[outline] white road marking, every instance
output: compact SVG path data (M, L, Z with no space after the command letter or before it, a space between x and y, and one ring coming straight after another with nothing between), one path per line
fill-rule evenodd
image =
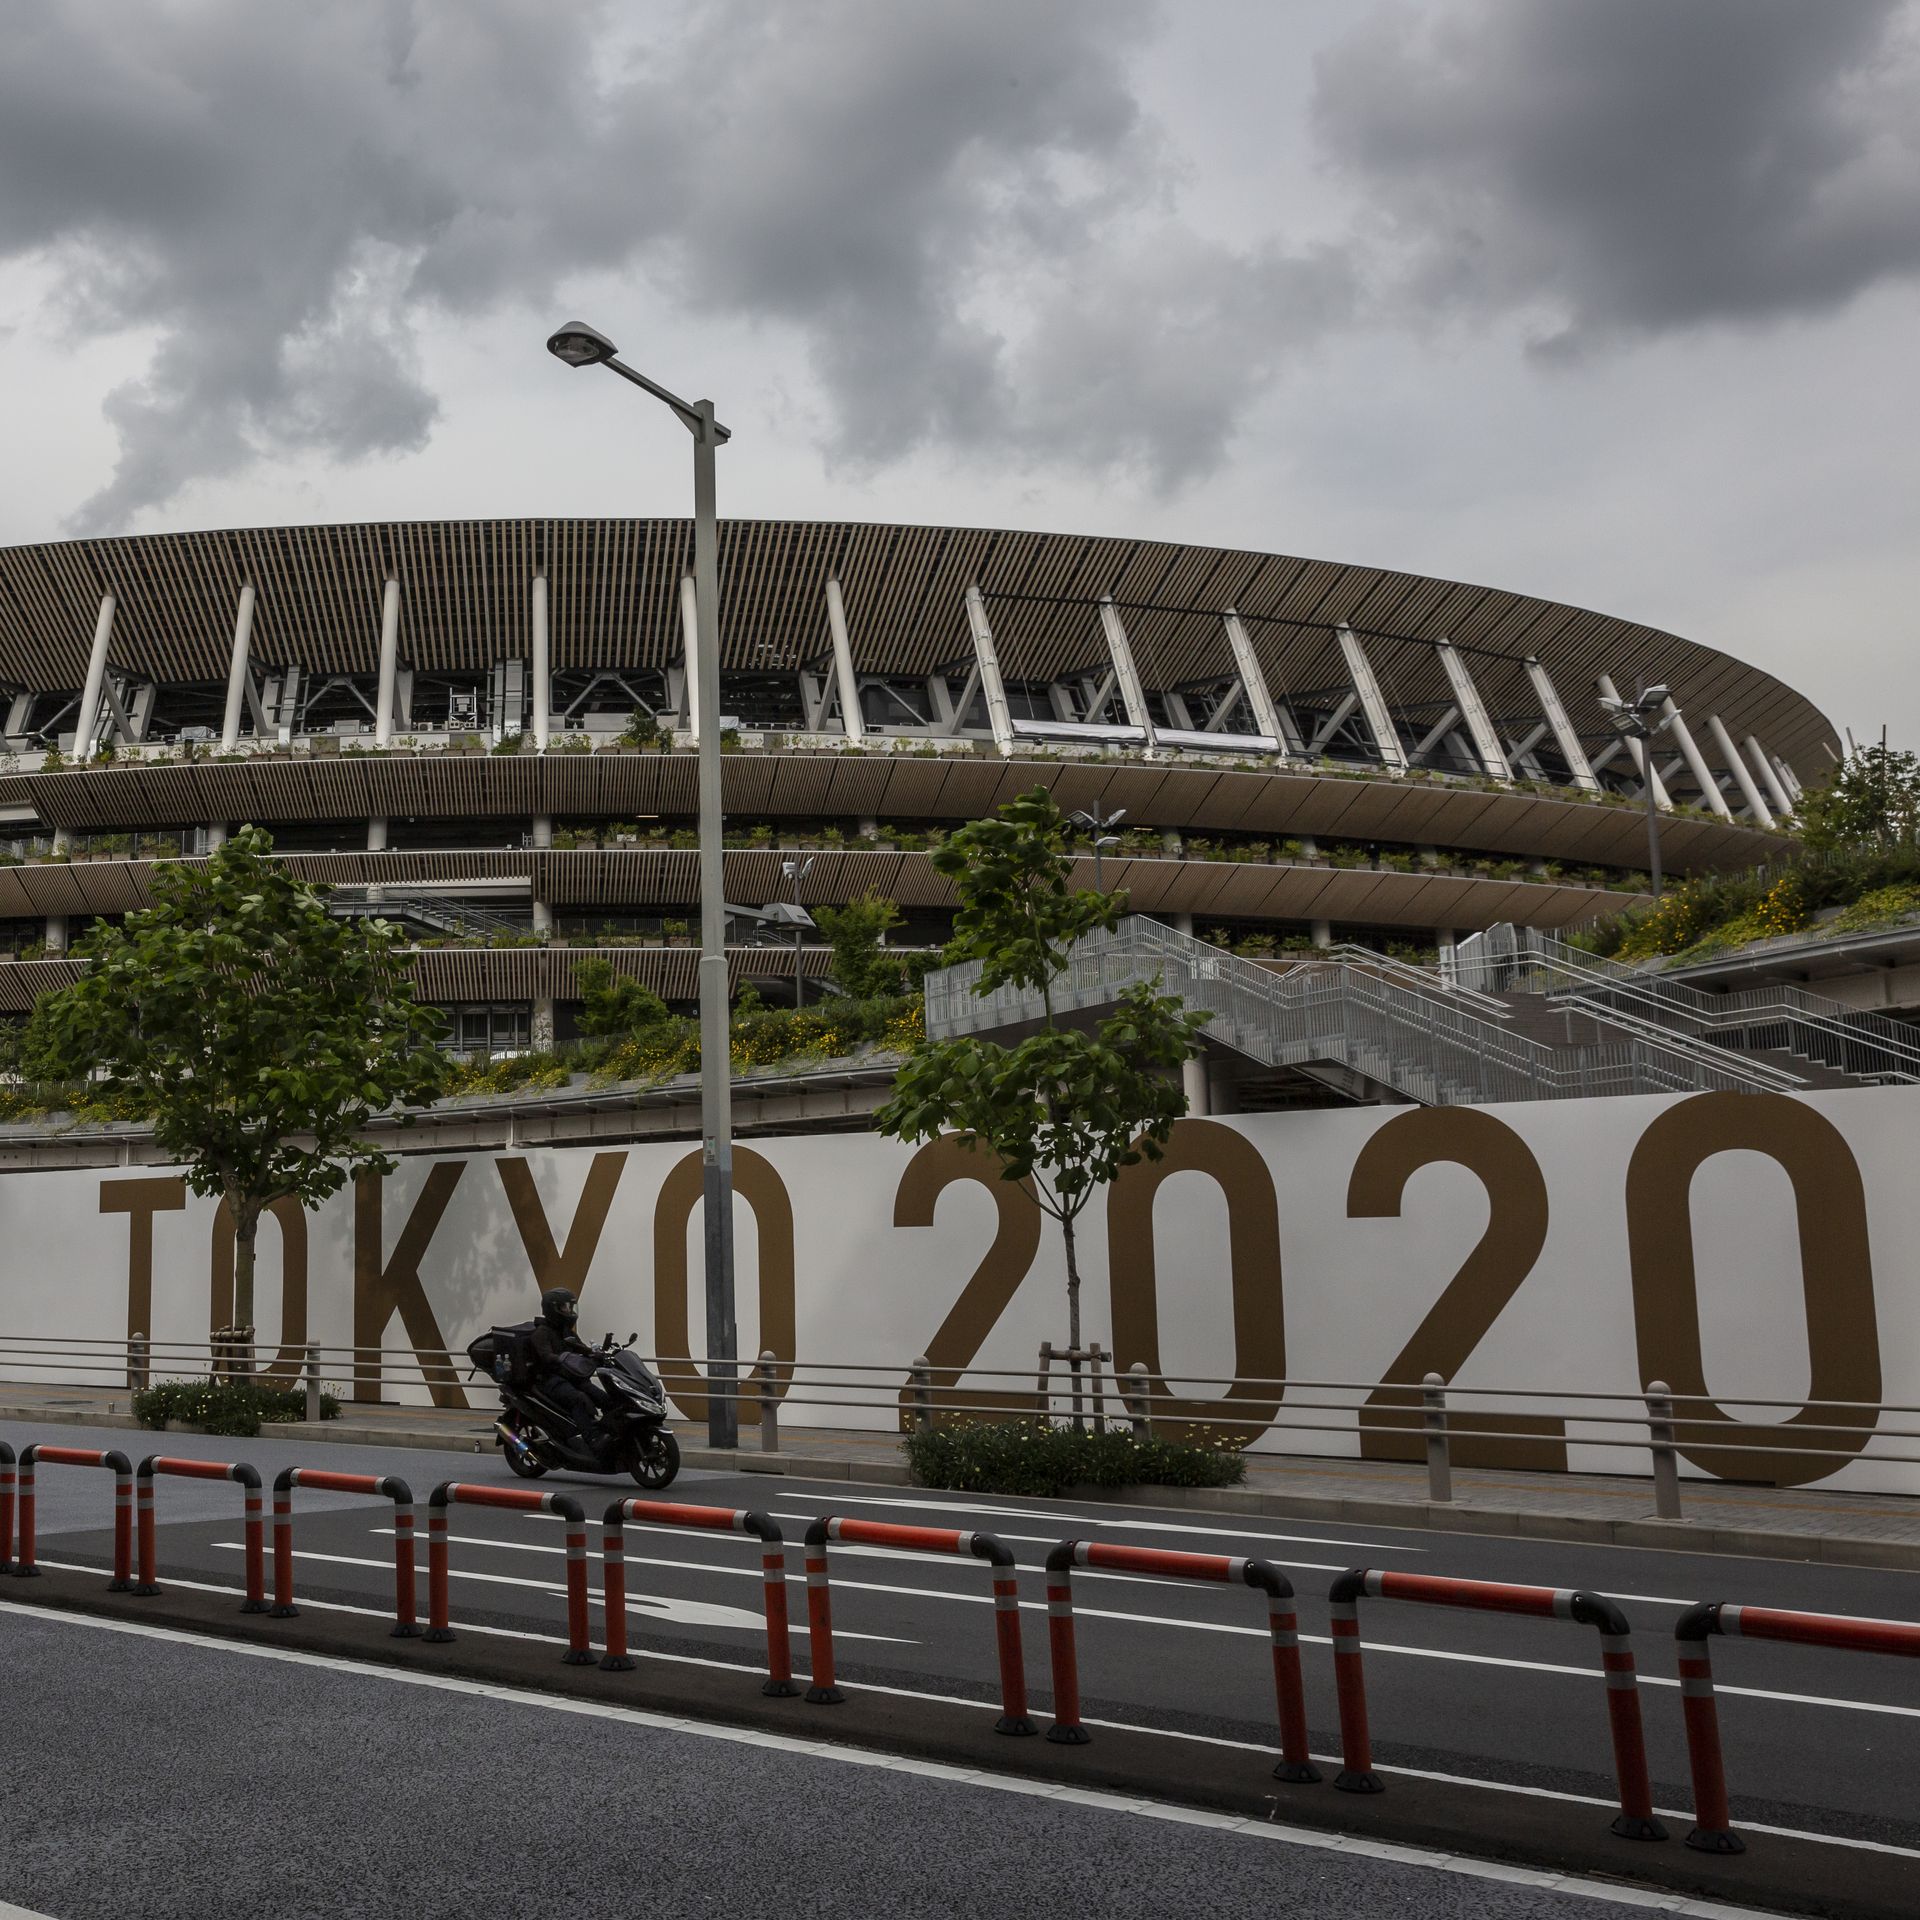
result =
M920 1514L950 1512L1060 1521L1072 1526L1132 1531L1145 1530L1170 1534L1228 1540L1338 1546L1380 1552L1425 1554L1430 1550L1422 1546L1254 1531L1250 1529L1083 1515L1032 1507L1016 1508L958 1500L934 1502L897 1497L843 1495L836 1492L827 1504L835 1506L862 1505L910 1509ZM814 1514L780 1513L773 1518L812 1521ZM1052 1542L1057 1536L1027 1536Z
M765 1632L765 1616L760 1612L668 1596L628 1594L627 1613L690 1625L728 1627L756 1633ZM533 1590L561 1599L566 1598L564 1586L555 1586L552 1581L485 1573L450 1565L449 1579L504 1585ZM296 1551L294 1559L391 1571L391 1562L301 1549ZM917 1641L901 1636L844 1631L836 1626L834 1637L915 1646ZM214 1547L243 1552L241 1542L214 1542ZM604 1606L604 1596L598 1588L589 1590L591 1603ZM759 1568L725 1571L743 1571L759 1579Z
M1376 1773L1430 1779L1527 1797L1576 1802L1616 1811L1617 1800L1499 1780L1376 1762ZM1083 1725L1257 1754L1268 1764L1280 1757L1277 1746L1085 1715ZM1742 1819L1741 1829L1920 1860L1920 1849ZM736 1673L758 1680L764 1670L734 1662L635 1645L628 1650L637 1659ZM859 1690L900 1698L963 1706L998 1715L1000 1702L862 1681ZM557 1645L557 1637L529 1631L455 1622L459 1633ZM307 1599L301 1607L384 1621L391 1616L386 1609ZM242 1588L178 1578L168 1584L188 1590L240 1597ZM1655 1808L1661 1818L1691 1825L1692 1815L1687 1809ZM98 1573L102 1568L43 1560L41 1565L67 1571ZM0 1611L40 1616L44 1610L0 1600ZM1317 1754L1310 1757L1336 1771L1343 1763L1339 1755ZM158 1631L132 1622L129 1631Z
M4 1901L0 1901L0 1920L51 1920L50 1916L43 1915Z
M330 1656L213 1639L194 1633L0 1601L0 1611L76 1626L169 1641L245 1657L259 1658L535 1709L596 1718L847 1765L870 1767L1128 1816L1160 1820L1507 1884L1519 1884L1616 1905L1650 1905L1699 1920L1768 1920L1756 1910L1719 1903L1649 1896L1642 1890L1408 1846L1291 1827L1278 1820L1232 1816L1168 1803L1010 1776L617 1705L590 1702Z

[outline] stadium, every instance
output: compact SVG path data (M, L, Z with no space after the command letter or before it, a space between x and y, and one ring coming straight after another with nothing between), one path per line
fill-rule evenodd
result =
M1834 728L1804 696L1737 658L1639 623L1507 591L1299 557L1114 538L809 521L732 521L721 525L722 712L731 973L777 1001L826 965L805 910L875 892L899 903L902 944L934 948L947 936L950 894L928 857L946 831L1042 784L1086 827L1083 879L1126 888L1133 911L1256 961L1349 942L1413 960L1447 955L1461 935L1500 924L1561 931L1645 897L1649 778L1668 873L1745 868L1787 850L1783 819L1839 757ZM83 540L0 549L0 675L5 679L0 1010L16 1018L76 973L70 945L89 921L143 905L155 860L203 854L241 822L265 825L291 867L334 888L341 911L378 911L410 929L419 992L450 1012L453 1045L502 1052L573 1032L578 959L597 952L678 1004L695 995L694 706L688 662L692 530L686 521L598 519L302 526ZM1653 752L1611 728L1600 699L1661 684L1671 693Z

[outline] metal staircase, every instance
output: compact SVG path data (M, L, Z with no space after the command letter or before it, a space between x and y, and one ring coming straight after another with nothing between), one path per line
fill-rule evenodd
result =
M1565 1010L1579 1025L1557 1035L1551 1021L1519 1020L1507 1000L1478 986L1353 947L1324 949L1277 968L1231 954L1156 922L1136 916L1077 944L1050 995L1055 1016L1085 1014L1112 1004L1128 986L1150 981L1212 1015L1205 1037L1266 1068L1294 1068L1346 1093L1440 1105L1706 1090L1771 1090L1803 1084L1793 1073L1676 1032L1632 1008L1582 1007ZM1009 988L978 994L979 962L934 972L925 983L927 1032L932 1039L1033 1025L1045 1015L1040 996Z
M1676 1038L1780 1068L1812 1088L1920 1082L1920 1033L1885 1016L1857 1011L1801 988L1775 983L1718 994L1583 951L1542 930L1501 925L1461 942L1453 971L1461 988L1597 1016L1625 1013Z
M453 905L444 895L385 885L370 885L353 893L336 887L327 901L329 912L340 918L382 919L456 939L487 938L496 935L525 936L532 932L531 914L516 917L465 904Z

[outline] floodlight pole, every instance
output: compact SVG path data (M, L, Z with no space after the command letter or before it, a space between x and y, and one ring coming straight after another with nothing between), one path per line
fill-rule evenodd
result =
M1654 742L1650 729L1644 741L1646 814L1650 865L1651 894L1656 901L1660 898L1662 887L1662 874L1658 816L1653 775Z

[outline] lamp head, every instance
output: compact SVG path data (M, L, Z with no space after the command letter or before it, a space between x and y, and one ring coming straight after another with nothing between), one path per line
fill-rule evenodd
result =
M611 360L617 352L615 345L608 337L583 322L568 322L550 336L547 342L547 350L568 365L578 367L590 366Z

